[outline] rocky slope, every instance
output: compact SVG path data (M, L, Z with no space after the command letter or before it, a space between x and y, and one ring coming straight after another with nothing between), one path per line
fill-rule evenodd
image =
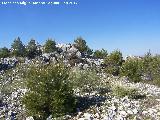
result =
M110 76L102 72L97 74L101 77L97 81L98 85L96 89L88 91L82 91L78 88L74 90L78 100L77 112L73 114L65 116L61 118L56 118L56 119L79 120L160 120L160 88L154 85L143 83L133 83L128 81L127 78L123 77L122 78ZM101 59L95 59L84 57L82 57L80 53L74 48L70 46L60 46L59 46L63 52L60 53L44 54L42 56L32 60L28 60L27 58L23 58L19 60L15 58L10 58L2 59L0 65L0 120L34 120L30 115L30 117L26 116L25 110L25 106L22 106L21 99L27 90L25 86L25 82L23 78L25 72L31 65L48 64L51 62L56 63L59 59L66 58L63 62L71 66L77 67L81 69L87 69L91 67L96 67L98 71L101 67L101 63L104 61ZM123 97L119 97L115 95L113 90L115 86L120 86L127 89L132 88L130 89L135 89L141 94L146 96L139 99L132 99L127 96ZM76 57L73 58L75 61L70 62L73 53L76 53ZM48 120L54 119L50 117L49 116Z

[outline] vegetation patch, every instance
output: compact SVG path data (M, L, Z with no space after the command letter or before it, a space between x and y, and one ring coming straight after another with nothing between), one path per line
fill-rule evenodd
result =
M55 64L57 65L42 66L44 67L41 66L41 68L37 67L32 67L29 71L26 76L27 84L28 91L23 98L23 104L25 105L28 115L32 116L37 120L44 120L50 116L51 114L53 118L54 117L57 117L65 115L65 114L73 112L75 109L76 102L75 97L73 94L73 90L70 84L71 77L70 79L69 74L69 69L63 65L59 64Z
M113 94L119 97L123 97L127 96L131 99L141 99L147 97L143 94L140 94L137 89L130 88L126 88L121 86L117 86L113 88Z

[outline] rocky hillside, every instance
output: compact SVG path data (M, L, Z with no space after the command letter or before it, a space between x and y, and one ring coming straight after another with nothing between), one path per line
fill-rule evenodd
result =
M73 81L73 85L74 94L77 100L76 111L68 114L61 117L54 118L50 115L47 120L55 119L74 120L160 120L160 87L149 83L141 81L136 83L131 81L128 76L124 76L112 74L105 69L108 70L113 67L120 64L114 64L115 66L110 66L110 68L106 68L111 64L104 64L106 59L100 58L96 58L88 54L83 54L74 46L70 44L56 44L57 50L54 52L48 53L44 53L30 60L28 57L13 57L1 58L0 65L0 120L33 120L33 117L28 115L24 105L22 103L22 99L25 94L28 90L25 79L26 73L31 66L37 66L54 64L62 62L67 66L71 68L71 72L76 74L81 74L81 71L86 73L83 75L83 79ZM95 72L89 72L92 68ZM111 55L110 59L107 59L109 61L112 57ZM116 72L117 74L117 67Z

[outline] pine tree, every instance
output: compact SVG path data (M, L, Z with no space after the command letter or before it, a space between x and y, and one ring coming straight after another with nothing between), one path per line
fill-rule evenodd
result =
M41 54L41 51L38 50L37 47L36 41L33 39L31 39L28 44L27 47L27 57L31 59L32 59Z
M48 39L45 44L44 47L44 51L45 53L49 53L53 52L57 50L56 46L56 42L54 40L50 39Z
M94 54L92 55L96 58L98 58L102 59L106 58L108 54L106 50L104 49L100 50L95 50Z
M82 37L78 37L75 41L74 39L74 45L81 53L86 52L87 52L87 47L86 42Z
M72 81L69 75L69 69L65 66L62 64L58 64L54 65L50 64L51 65L43 66L33 67L27 72L26 77L28 91L23 98L23 104L25 105L27 112L30 116L33 116L35 120L44 120L51 115L53 116L51 117L58 117L74 111L76 103L72 88L70 84L70 80Z
M12 55L19 57L25 56L26 54L26 52L25 47L20 39L20 37L18 37L18 38L14 40L13 44L11 46L12 51Z
M113 51L111 54L110 52L110 56L109 54L105 59L105 61L104 61L107 66L106 71L106 72L114 75L118 75L119 73L120 66L122 65L123 60L122 53L118 50Z
M89 48L87 44L86 45L86 41L81 37L78 37L75 41L74 39L74 44L73 44L75 48L76 48L83 54L91 55L93 52L93 50Z
M0 58L2 58L9 57L10 51L9 52L8 48L4 47L2 48L0 48Z

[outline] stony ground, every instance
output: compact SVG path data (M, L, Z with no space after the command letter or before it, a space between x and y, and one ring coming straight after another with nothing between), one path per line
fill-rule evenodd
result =
M68 115L63 118L58 118L60 119L77 120L160 120L160 88L154 85L152 85L145 83L132 83L128 81L124 76L124 78L114 77L109 77L104 74L103 74L100 80L97 80L97 82L101 82L103 86L99 86L96 90L88 92L87 91L81 92L77 89L76 88L75 93L79 101L79 103L77 109L77 113L76 113L72 115ZM26 91L23 84L24 84L23 78L22 80L21 77L23 71L21 71L27 69L27 66L23 65L19 65L16 69L11 69L10 71L6 72L1 71L0 76L1 80L0 84L1 88L0 101L0 120L14 120L15 115L18 120L32 120L32 116L27 118L26 119L24 105L23 107L20 100ZM137 89L139 93L147 95L145 96L147 97L140 99L129 99L128 95L122 98L121 98L113 94L112 88L117 85L122 86L125 88L133 88ZM50 118L47 119L50 120Z
M112 86L119 85L124 87L135 88L141 93L146 94L146 98L134 100L135 99L129 99L127 96L123 98L118 98L120 97L113 96L111 92L106 93L106 95L103 95L103 96L97 93L96 96L97 97L93 97L93 92L92 95L88 95L88 98L92 98L90 99L94 98L96 103L95 105L89 107L89 108L82 112L83 111L78 112L78 115L72 119L77 120L123 120L159 120L160 118L160 88L156 87L156 86L143 83L131 83L124 79L112 78L107 78L109 79L105 81L107 82L109 80Z

